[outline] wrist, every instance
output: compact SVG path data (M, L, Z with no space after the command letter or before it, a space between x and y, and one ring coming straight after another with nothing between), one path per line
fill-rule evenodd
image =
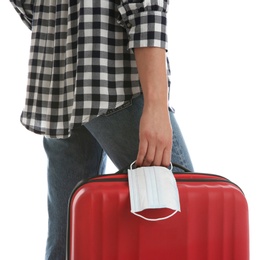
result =
M143 90L144 104L144 105L149 106L158 106L162 107L162 106L167 108L168 104L168 90L167 86L166 88L164 87L163 89L158 87L154 88L152 88L148 87Z

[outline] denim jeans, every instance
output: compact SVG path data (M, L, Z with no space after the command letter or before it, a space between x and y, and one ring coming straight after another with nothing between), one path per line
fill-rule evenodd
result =
M46 253L46 260L65 260L67 209L69 197L74 187L80 180L95 176L104 173L106 158L106 153L119 169L125 168L136 159L139 141L139 123L143 107L143 97L140 95L121 107L110 111L106 114L92 120L80 128L73 130L71 136L66 139L54 139L44 138L44 146L49 160L48 171L48 200L49 228ZM193 169L190 157L180 130L175 118L173 111L169 108L171 121L173 128L173 138L172 161L181 165L193 171ZM172 171L182 171L174 167Z
M105 165L106 157L105 153L99 144L84 126L73 131L71 136L66 139L56 139L44 138L44 146L48 159L48 224L48 235L45 259L48 260L65 260L66 240L67 210L68 202L71 192L80 180L95 176L105 171Z

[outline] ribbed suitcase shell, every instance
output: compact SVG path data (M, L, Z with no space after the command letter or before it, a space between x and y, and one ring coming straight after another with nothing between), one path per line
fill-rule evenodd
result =
M175 174L179 191L181 207L181 211L168 219L155 222L147 221L134 215L130 211L130 206L127 174L116 174L100 176L81 183L75 190L71 197L69 205L68 237L67 242L67 260L74 260L206 260L249 260L249 231L247 202L240 188L223 177L214 175L193 173ZM159 217L166 214L166 210L146 210L148 217Z

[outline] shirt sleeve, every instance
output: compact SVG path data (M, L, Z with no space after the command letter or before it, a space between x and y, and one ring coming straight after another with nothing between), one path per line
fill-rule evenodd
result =
M128 36L128 48L131 49L138 47L159 47L167 49L167 15L169 0L121 0L118 6L119 17L118 21L122 27L126 29Z
M33 10L33 4L35 0L10 0L11 4L12 4L19 15L24 23L25 23L28 28L30 29L32 28Z

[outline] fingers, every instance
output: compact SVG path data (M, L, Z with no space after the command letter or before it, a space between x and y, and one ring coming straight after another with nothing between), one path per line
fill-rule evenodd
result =
M172 142L173 134L172 127L167 109L165 110L158 108L152 109L152 107L144 110L140 121L139 134L139 144L138 153L136 161L136 166L169 166L171 161Z
M139 150L136 163L137 166L148 166L153 165L155 160L158 161L158 157L156 154L156 147L154 142L147 142L149 141L145 139L145 140L140 142L139 146ZM158 163L159 166L160 164L160 162L156 162Z
M172 146L171 144L171 148L168 148L164 150L162 160L161 165L167 167L171 164L171 156L172 150Z
M140 138L139 149L138 148L138 153L136 161L136 166L143 166L147 151L148 151L148 143L146 139L144 139L144 140Z
M166 167L170 165L171 160L172 142L168 140L168 143L163 143L163 141L159 141L151 139L145 139L143 140L139 139L142 141L140 141L138 153L136 163L137 166L164 166Z

